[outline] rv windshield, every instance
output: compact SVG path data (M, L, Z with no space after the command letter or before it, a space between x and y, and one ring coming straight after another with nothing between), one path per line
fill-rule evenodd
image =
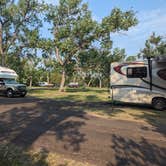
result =
M14 79L4 79L5 84L17 84L16 80Z

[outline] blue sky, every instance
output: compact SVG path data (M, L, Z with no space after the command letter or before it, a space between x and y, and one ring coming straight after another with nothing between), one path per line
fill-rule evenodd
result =
M132 10L136 11L136 15L139 21L139 23L137 26L133 27L127 32L125 32L121 34L111 34L114 43L112 47L116 47L125 48L128 55L136 55L139 51L140 49L144 47L145 40L153 33L151 32L156 32L156 34L162 35L166 37L166 0L84 0L84 2L88 2L90 10L92 11L93 17L95 20L99 21L104 17L110 14L111 10L115 7L119 7L120 8L124 11L130 9L134 9ZM44 0L48 3L58 4L58 0L48 0L50 1Z

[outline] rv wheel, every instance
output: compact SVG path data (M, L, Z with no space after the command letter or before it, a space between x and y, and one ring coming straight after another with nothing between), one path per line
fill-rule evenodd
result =
M164 110L166 107L166 99L158 97L159 98L153 98L152 103L153 107L158 110Z
M13 95L13 91L14 90L11 89L7 90L7 97L11 98L12 96L13 98L14 93Z

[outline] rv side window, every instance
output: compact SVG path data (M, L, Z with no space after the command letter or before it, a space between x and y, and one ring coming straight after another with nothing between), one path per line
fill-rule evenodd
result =
M163 70L158 71L158 73L157 73L161 79L166 80L166 69L161 69Z
M147 77L147 67L128 67L127 70L127 77L130 78L143 78Z

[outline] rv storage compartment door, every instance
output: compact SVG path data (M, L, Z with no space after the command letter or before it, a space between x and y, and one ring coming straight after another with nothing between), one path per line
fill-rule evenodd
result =
M133 88L129 87L131 88L117 88L117 89L115 88L113 92L114 96L114 100L117 101L119 101L131 103L140 103L144 104L142 103L150 104L153 97L153 93L148 90L148 89L137 88Z

